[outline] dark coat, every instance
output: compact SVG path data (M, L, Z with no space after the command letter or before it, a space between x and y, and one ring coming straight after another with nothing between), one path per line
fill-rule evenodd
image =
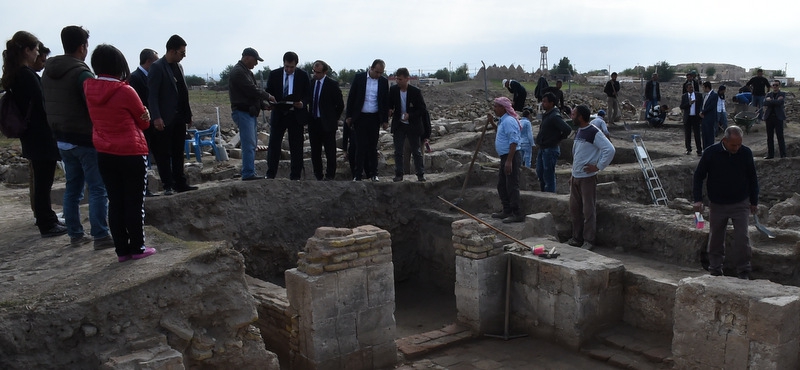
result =
M165 125L172 124L178 110L179 94L175 76L170 65L166 60L166 57L163 57L153 63L149 69L148 82L149 97L147 106L150 112L151 119L155 120L159 118L163 120ZM192 115L190 107L180 107L187 112L188 117L184 117L187 121L187 123L191 122ZM185 75L182 66L178 63L182 79ZM188 96L183 98L188 106Z
M646 100L654 100L661 101L660 85L658 81L655 81L651 80L646 83L645 88L645 96ZM653 85L655 85L655 96L653 93Z
M703 117L702 120L703 125L707 125L716 126L717 122L717 115L718 95L713 89L708 93L708 97L704 100L704 104L702 108Z
M128 79L128 84L133 87L143 104L147 107L149 103L148 101L149 97L148 88L148 77L141 69L137 67L130 75Z
M344 110L344 104L342 91L337 81L331 78L326 76L322 85L319 95L319 103L320 119L323 131L328 132L332 132L338 130L338 122ZM313 106L316 80L312 80L310 87L312 96L309 110L311 117L314 117Z
M303 125L307 124L308 118L308 108L311 98L310 80L308 74L303 70L299 68L295 69L294 74L291 96L284 96L283 92L284 76L284 69L280 68L271 71L268 77L266 91L273 96L278 102L287 101L303 103L303 107L298 109L289 104L279 104L273 107L271 119L274 123L293 116L296 121Z
M784 121L786 118L784 107L786 93L781 91L776 93L772 92L767 93L766 96L771 98L771 100L765 100L764 105L765 109L763 117L766 119L774 112L776 116L779 120Z
M389 95L390 107L393 111L391 127L391 133L401 130L406 130L407 133L419 136L424 139L430 137L430 122L426 117L427 108L419 88L409 85L407 90L406 111L409 116L407 125L401 121L402 115L402 105L401 92L398 85L393 85L389 91Z
M683 111L683 122L688 124L689 120L690 109L692 105L691 100L690 102L688 93L684 93L681 98L681 102L680 107ZM695 113L698 117L701 112L701 106L703 98L701 93L695 92L695 103L694 101L695 109Z
M359 116L364 103L366 92L367 72L355 74L348 97L346 109L346 118L351 118L352 122L355 122ZM387 77L381 76L378 82L378 107L379 121L382 123L387 123L389 106L388 95L389 86Z
M55 161L60 160L60 155L52 132L47 120L45 112L43 94L39 76L30 67L21 67L14 80L11 90L19 111L25 116L30 108L30 116L27 130L21 135L20 139L22 146L22 156L30 160L50 160Z

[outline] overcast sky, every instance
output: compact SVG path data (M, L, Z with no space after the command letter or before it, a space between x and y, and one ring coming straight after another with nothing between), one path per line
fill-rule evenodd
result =
M57 55L63 53L59 37L61 28L67 25L81 25L90 31L90 50L100 43L110 43L123 50L132 69L138 64L138 55L142 48L151 48L163 55L167 38L177 33L187 41L187 56L182 63L187 75L216 77L221 70L240 59L243 47L255 47L265 61L255 68L282 66L282 54L290 49L298 53L301 64L318 59L326 60L334 70L366 68L374 58L385 59L389 73L400 67L407 67L413 73L432 73L441 68L468 65L471 74L480 68L482 59L488 65L522 65L526 71L534 71L540 64L540 45L548 46L548 66L567 56L579 72L608 68L614 71L666 61L672 65L684 63L731 63L745 68L786 69L791 78L800 72L800 23L797 19L800 2L785 0L761 2L673 0L660 2L612 0L600 1L578 0L547 1L525 0L494 1L462 0L370 0L219 1L91 0L39 0L21 3L13 0L1 0L0 37L7 41L18 29L35 33Z

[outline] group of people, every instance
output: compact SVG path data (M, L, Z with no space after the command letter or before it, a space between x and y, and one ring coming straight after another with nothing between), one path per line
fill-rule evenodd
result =
M186 42L178 35L171 36L166 45L166 55L159 59L155 51L148 49L142 50L139 68L131 74L123 53L112 45L99 44L91 54L91 70L85 61L89 55L89 32L78 25L62 28L61 37L64 54L48 59L49 50L30 32L18 31L7 42L3 57L2 86L22 111L31 110L27 129L20 139L23 147L23 156L29 160L32 171L32 207L42 238L69 234L71 247L79 247L92 241L95 251L114 247L119 262L145 258L156 253L156 249L145 245L143 226L144 222L144 199L147 189L148 155L152 152L158 167L165 195L198 189L189 185L183 172L183 149L186 131L192 120L188 99L188 90L180 62L186 55ZM52 210L50 196L56 165L59 160L63 162L66 182L63 204L63 223ZM84 196L84 187L88 188L90 235L86 234L81 221L79 204ZM43 70L42 78L36 73Z
M333 180L336 175L336 133L344 111L343 150L355 182L367 178L378 182L378 137L381 128L388 129L390 117L395 146L395 182L404 181L403 152L406 142L410 148L418 181L425 181L421 147L430 137L430 122L426 105L419 88L409 84L410 76L408 68L399 68L395 74L397 83L390 88L388 80L384 75L385 61L378 59L374 60L368 71L356 74L352 83L346 105L338 82L328 76L332 68L325 62L317 59L312 65L312 77L297 67L300 58L293 51L286 52L283 57L283 68L270 71L265 90L259 87L251 70L262 60L254 48L245 48L242 58L232 70L229 87L233 121L239 126L242 152L242 180L273 179L277 175L283 138L288 133L290 157L290 180L300 180L303 169L303 139L306 125L309 136L313 173L317 180ZM256 174L254 162L256 147L257 117L262 110L270 111L270 137L267 150L267 169L265 178ZM323 147L326 161L323 173Z

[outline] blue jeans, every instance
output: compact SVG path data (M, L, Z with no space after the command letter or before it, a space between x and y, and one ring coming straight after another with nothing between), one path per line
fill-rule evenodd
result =
M719 112L717 113L718 117L718 122L717 135L725 132L723 131L728 127L728 123L727 112Z
M64 164L66 183L63 204L63 213L69 236L73 238L82 236L84 232L80 215L80 203L83 198L84 183L88 186L89 196L89 219L91 227L91 236L96 239L108 236L109 230L107 222L108 206L107 193L98 166L96 149L88 147L78 146L69 150L60 150L61 157Z
M537 156L536 169L537 176L539 180L541 191L556 193L556 184L555 167L558 159L560 156L560 146L556 146L551 148L540 148Z
M758 120L762 120L763 111L762 110L766 96L759 96L753 95L751 105L757 107L759 111L758 112Z
M243 179L257 176L256 175L254 161L257 142L257 118L252 116L247 112L234 109L232 112L232 120L238 125L240 136L242 159L242 166L241 175Z
M646 107L645 114L647 114L651 110L653 106L658 105L658 103L659 101L655 99L651 100L647 100L646 103Z
M522 166L530 168L531 166L532 155L532 151L530 146L526 146L527 149L519 149L516 151L520 152L522 160Z

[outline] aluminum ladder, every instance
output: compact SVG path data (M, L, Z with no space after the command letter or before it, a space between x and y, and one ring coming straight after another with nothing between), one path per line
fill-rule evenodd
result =
M637 159L639 163L650 193L652 200L655 205L668 205L668 199L645 146L643 140L640 135L632 135L632 138Z

